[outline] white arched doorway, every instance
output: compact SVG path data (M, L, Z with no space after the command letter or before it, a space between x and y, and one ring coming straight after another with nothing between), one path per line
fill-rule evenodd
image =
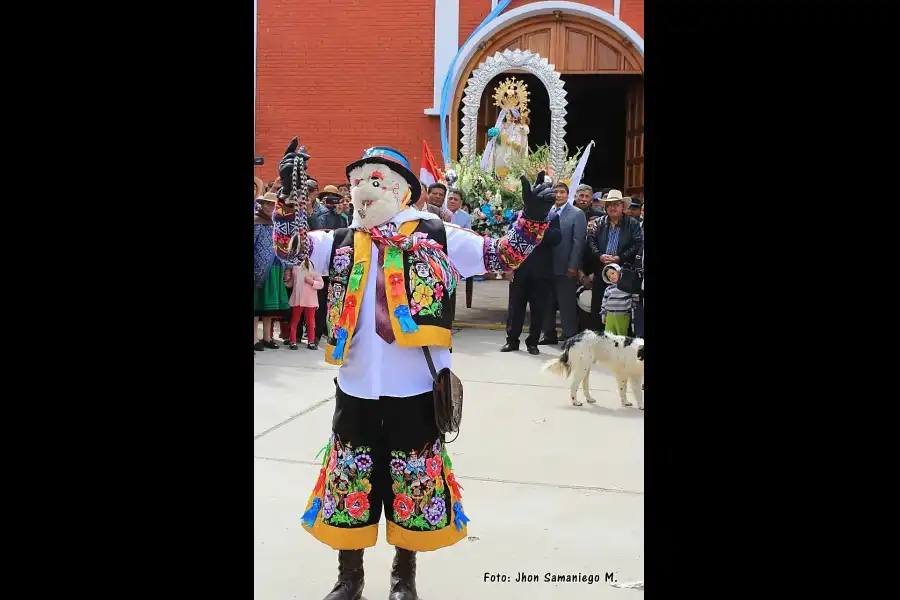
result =
M620 187L639 195L643 187L643 41L637 33L614 16L593 7L573 2L535 2L510 11L493 20L464 46L455 65L451 81L453 85L447 108L449 155L458 158L476 153L474 139L480 147L497 112L482 100L480 110L471 101L479 101L470 84L498 54L530 51L548 63L549 70L560 75L564 84L563 97L554 102L552 89L543 81L553 108L544 115L551 116L551 122L544 121L543 140L536 136L536 144L548 143L555 168L567 148L584 147L593 138L604 148L589 165L592 183L606 182L604 187ZM594 104L594 96L585 97L598 89L610 101L599 106L602 123L585 112ZM510 65L507 71L537 74L525 68ZM576 121L593 125L573 129L570 124ZM565 132L566 120L571 131Z
M634 30L614 15L591 6L569 1L544 1L530 3L503 14L493 20L463 46L459 53L451 79L451 89L455 89L459 83L467 64L485 42L502 30L508 28L521 21L535 16L555 14L558 10L562 15L570 15L593 19L605 24L631 42L640 55L644 56L644 41Z
M477 120L482 97L486 86L494 76L516 69L525 71L536 76L546 88L548 94L551 114L550 151L553 169L561 173L565 156L565 90L560 75L546 59L527 50L506 50L494 54L472 72L465 89L465 95L463 99L463 126L461 130L461 154L464 160L472 160L476 153Z

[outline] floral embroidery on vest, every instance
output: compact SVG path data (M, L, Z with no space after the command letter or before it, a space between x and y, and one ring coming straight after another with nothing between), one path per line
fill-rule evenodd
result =
M326 324L326 334L330 337L335 337L338 328L343 306L344 294L344 285L331 279L328 289Z
M343 308L346 287L351 264L350 256L353 250L352 246L337 248L329 273L330 277L327 296L326 331L328 337L335 338Z
M352 253L353 249L350 245L346 247L338 248L335 252L332 268L332 276L346 276L351 266L351 259L349 255Z
M370 480L373 464L370 447L360 446L354 449L350 444L344 445L335 437L332 442L330 454L325 468L326 478L322 519L324 523L334 526L363 524L368 521L370 514L369 494L372 489Z
M410 266L408 276L410 296L409 306L411 315L428 315L438 317L442 317L444 286L434 275L430 266L425 261L417 261L411 254L408 261Z

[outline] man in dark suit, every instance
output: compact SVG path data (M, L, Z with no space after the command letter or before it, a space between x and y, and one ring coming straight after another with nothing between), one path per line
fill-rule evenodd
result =
M530 304L530 330L526 340L527 351L533 355L539 354L537 343L547 315L547 307L551 304L553 275L553 248L560 243L561 235L559 217L555 216L550 220L550 224L541 242L512 275L514 279L510 280L507 325L507 342L501 349L501 353L519 350L519 339L524 324L526 303Z
M561 234L560 244L553 248L553 298L555 307L551 306L544 324L544 335L538 343L542 345L553 345L577 334L577 301L576 296L578 271L582 264L585 246L587 221L584 212L568 202L569 189L565 183L560 182L555 185L555 205L548 216L548 220L558 216ZM563 340L557 340L555 309L559 309L563 332Z
M604 328L600 316L603 294L607 286L600 275L604 265L613 264L634 266L634 261L643 244L643 234L639 221L624 214L626 200L618 190L610 190L605 200L606 215L598 219L595 231L587 240L588 248L594 265L592 282L591 315L591 329L601 332Z

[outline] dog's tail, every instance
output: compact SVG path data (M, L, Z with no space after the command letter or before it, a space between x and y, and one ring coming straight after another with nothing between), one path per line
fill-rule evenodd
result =
M543 371L567 377L570 375L571 367L569 360L569 347L566 347L561 355L555 359L545 363L542 369Z

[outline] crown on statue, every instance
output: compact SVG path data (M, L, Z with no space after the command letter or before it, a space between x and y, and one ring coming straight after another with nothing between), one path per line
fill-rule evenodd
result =
M506 109L518 109L520 113L527 112L528 96L527 84L514 78L508 78L496 87L493 95L494 101L494 105Z

